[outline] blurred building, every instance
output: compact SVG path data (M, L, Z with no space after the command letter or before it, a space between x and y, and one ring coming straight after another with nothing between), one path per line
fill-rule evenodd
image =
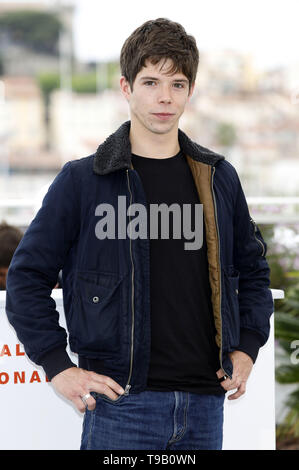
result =
M64 91L57 90L52 93L50 107L50 130L51 140L53 144L52 151L60 156L62 162L88 155L96 151L97 147L101 143L123 122L129 118L128 113L128 107L126 102L119 91L111 90L108 89L99 94L90 94L68 93Z
M34 3L0 3L0 14L6 11L31 9L49 12L57 12L64 26L64 32L60 33L58 53L54 56L37 53L0 35L0 51L4 59L5 74L0 78L0 140L2 145L1 160L14 169L34 168L40 170L60 168L64 162L93 153L101 142L124 121L129 119L128 106L118 87L119 77L117 73L113 79L115 89L108 89L94 93L74 93L71 80L74 67L82 73L88 70L88 65L74 61L73 30L73 20L74 6L59 1ZM198 143L224 155L236 168L241 177L247 195L299 195L296 176L299 170L299 117L298 113L299 99L298 66L294 65L289 68L277 67L270 70L261 70L254 64L254 57L251 53L245 54L230 49L200 52L200 64L197 76L195 91L180 121L180 127ZM59 88L51 92L47 103L34 78L36 73L47 69L51 72L58 72L60 79ZM98 89L102 90L106 81L107 67L103 64L94 64L97 73ZM288 186L284 183L289 174Z
M229 49L223 50L214 50L200 53L200 64L197 79L201 93L208 91L211 93L218 93L224 95L228 95L236 93L245 93L257 91L259 80L259 73L254 64L253 58L251 54L245 54Z
M74 5L67 3L58 1L46 2L24 2L20 3L14 2L0 2L0 16L8 12L29 11L53 13L57 15L63 26L63 30L60 34L58 49L56 54L42 53L24 46L4 31L0 32L0 42L1 60L5 75L14 76L22 76L26 75L33 76L43 72L61 72L62 64L74 57L73 25Z
M46 138L46 131L44 111L44 105L40 90L33 78L29 77L2 77L2 86L5 94L5 98L0 105L3 111L0 114L3 118L3 125L5 129L5 135L6 143L9 149L8 154L8 161L10 169L47 169L59 168L60 164L59 160L45 150Z
M57 15L63 27L59 32L58 46L56 53L46 53L24 45L12 34L2 28L0 32L0 52L2 75L0 79L0 126L0 141L2 145L0 160L2 169L23 170L31 169L36 170L48 170L59 169L61 165L60 157L51 150L53 145L49 144L47 107L36 77L43 72L58 73L60 77L60 87L70 90L72 60L74 55L73 34L73 20L74 6L61 1L45 2L0 2L0 18L7 13L26 11L43 12Z

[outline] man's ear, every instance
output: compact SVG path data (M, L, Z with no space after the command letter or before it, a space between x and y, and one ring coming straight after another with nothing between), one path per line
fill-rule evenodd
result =
M129 83L124 76L121 76L120 81L120 86L121 92L128 102L131 94L130 84Z

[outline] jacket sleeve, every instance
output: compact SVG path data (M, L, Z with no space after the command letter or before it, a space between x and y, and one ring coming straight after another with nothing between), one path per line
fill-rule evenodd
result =
M259 348L265 344L269 336L270 328L270 317L274 310L272 293L270 289L270 269L266 259L267 247L258 226L251 218L245 196L238 176L236 172L237 182L237 193L234 216L234 264L236 268L240 273L239 282L239 293L240 331L240 341L238 349L248 354L255 363L258 354Z
M79 224L79 214L72 172L72 161L65 164L53 181L43 199L41 207L27 229L13 256L7 273L6 294L6 314L29 358L35 363L42 366L50 380L58 373L67 368L76 366L71 360L66 351L67 339L66 330L59 325L59 314L57 310L55 301L51 296L52 290L57 283L59 271L63 268L68 253L77 236Z

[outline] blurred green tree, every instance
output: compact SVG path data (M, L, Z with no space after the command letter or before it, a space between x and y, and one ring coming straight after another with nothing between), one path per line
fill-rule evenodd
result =
M234 144L236 140L236 131L234 125L230 123L226 122L220 122L217 127L216 130L216 140L218 144L224 147L232 147Z
M286 298L280 310L275 312L275 336L284 352L284 362L276 368L276 379L278 383L285 384L297 384L297 388L289 394L285 403L288 411L283 423L277 426L277 436L278 448L287 442L297 443L297 449L299 449L299 284L289 288L286 294Z
M18 11L11 11L1 14L0 19L0 28L2 33L6 33L11 41L19 44L40 53L52 55L58 55L58 49L59 33L64 27L62 23L56 14L38 11L24 10L20 10Z
M267 258L271 270L270 283L271 288L284 290L285 298L276 300L274 321L275 329L275 339L277 340L282 351L281 363L276 367L275 376L277 382L281 384L298 384L297 388L287 396L285 403L287 409L287 413L282 423L278 424L276 429L277 449L299 449L299 347L299 298L298 269L296 265L296 258L298 254L282 244L273 242L274 236L275 225L260 225L263 237L268 245ZM296 235L297 231L296 225L291 227L285 226L292 229Z

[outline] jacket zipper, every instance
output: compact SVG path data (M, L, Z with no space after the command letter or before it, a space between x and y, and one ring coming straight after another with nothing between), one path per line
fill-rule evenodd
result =
M264 244L262 242L256 235L257 230L257 226L255 221L251 218L250 217L250 221L253 223L254 229L254 235L256 240L262 247L262 255L260 256L264 256L265 250Z
M214 186L213 188L214 182L215 166L213 166L213 171L211 181L211 186L213 198L214 206L215 218L217 230L218 244L219 256L220 276L220 311L221 329L221 333L220 337L221 341L220 349L219 353L220 365L225 374L226 375L231 379L232 379L231 375L226 372L223 367L222 360L222 324L221 303L221 270L220 249L220 242L218 222L217 211L216 200L214 192Z
M133 357L134 347L134 264L132 254L132 240L130 236L130 255L132 267L132 318L131 341L131 347L130 370L129 375L127 383L125 387L125 395L128 395L131 387L130 382L129 384L132 374ZM218 240L219 252L219 265L221 268L220 255L219 230L218 223L216 201L213 186L214 175L215 171L215 167L213 167L212 182L212 191L214 204L216 225L217 229ZM226 372L223 367L222 360L222 326L221 303L221 275L220 278L220 309L221 331L221 342L219 358L220 358L220 365L225 374L231 379L232 379L231 375ZM128 186L130 194L130 205L132 202L132 194L130 186L128 169L126 169L127 175Z
M134 315L135 317L134 310L134 265L132 253L132 239L130 235L130 256L132 268L132 278L131 276L132 284L132 295L131 299L132 303L132 317L131 338L131 349L130 364L130 368L129 375L127 383L125 387L125 395L128 395L131 387L130 382L132 374L133 359L134 345ZM128 169L126 170L127 176L128 187L130 194L130 206L132 202L132 194L131 190L129 177L129 173Z

